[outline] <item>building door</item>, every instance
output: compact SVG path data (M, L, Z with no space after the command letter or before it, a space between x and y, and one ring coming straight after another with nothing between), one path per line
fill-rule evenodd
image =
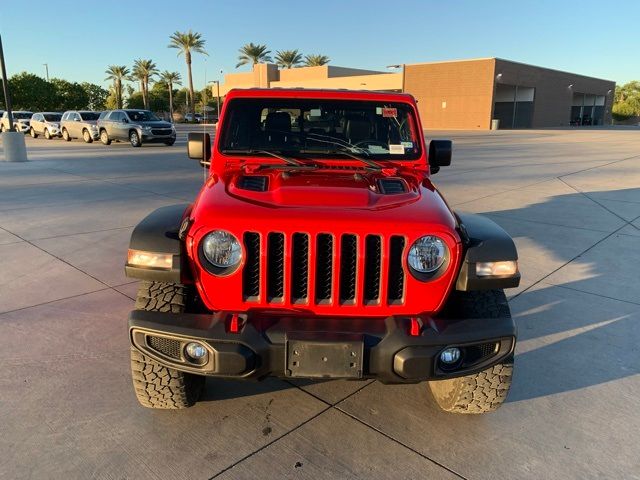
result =
M499 129L510 129L531 128L533 115L535 91L535 88L515 85L497 84L494 100L494 113L493 118L500 121Z

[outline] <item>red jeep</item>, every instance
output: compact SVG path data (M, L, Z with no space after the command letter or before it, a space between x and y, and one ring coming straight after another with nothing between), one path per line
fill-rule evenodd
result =
M516 330L502 289L519 285L516 248L508 234L486 217L452 211L430 178L451 160L451 141L433 140L426 145L414 98L406 94L346 91L248 89L228 92L212 149L209 134L189 134L188 154L210 168L208 178L194 203L160 208L144 219L132 233L126 268L127 276L143 280L129 322L132 373L136 396L142 405L153 408L184 408L196 403L207 376L231 379L260 379L272 375L289 378L374 378L384 383L413 383L428 380L432 394L444 410L460 413L481 413L495 410L506 398L511 382Z

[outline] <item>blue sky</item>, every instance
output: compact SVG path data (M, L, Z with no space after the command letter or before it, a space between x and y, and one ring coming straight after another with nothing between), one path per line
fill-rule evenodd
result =
M266 43L272 51L297 48L304 53L321 53L329 56L333 65L383 70L390 64L484 57L497 57L624 82L640 78L638 19L640 15L640 0L606 2L594 1L567 2L545 0L533 2L454 0L449 1L405 0L326 0L310 2L303 0L245 0L225 1L109 0L105 2L70 0L16 2L0 0L0 25L9 75L25 70L44 76L44 63L48 63L50 76L76 81L89 81L106 85L104 71L108 64L131 65L136 58L152 58L161 70L177 70L186 78L184 60L167 47L169 35L175 31L192 29L204 35L210 57L194 57L194 79L197 87L202 87L206 81L220 78L221 69L226 73L248 69L235 69L238 48L247 42Z

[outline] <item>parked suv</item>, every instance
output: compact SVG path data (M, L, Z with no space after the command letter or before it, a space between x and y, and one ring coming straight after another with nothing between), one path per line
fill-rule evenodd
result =
M37 138L40 134L44 135L46 139L50 139L54 137L59 137L61 134L60 125L62 114L55 112L39 112L32 115L30 122L30 134L33 138Z
M14 130L18 132L25 133L29 131L30 127L30 120L34 112L26 111L12 111L13 118ZM4 132L9 130L9 123L8 112L5 111L2 115L2 118L0 122L0 131Z
M67 111L62 115L61 128L62 137L68 142L75 138L82 138L87 143L91 143L99 138L98 130L96 125L100 112L86 111Z
M171 123L161 120L150 111L146 110L139 110L127 109L125 110L115 110L108 112L99 119L98 126L100 139L103 144L108 145L114 140L122 140L129 141L133 147L139 147L144 143L163 143L169 146L174 145L176 138L176 132L175 128Z
M519 286L516 246L507 233L487 217L452 210L430 178L451 161L451 141L442 140L425 141L415 99L407 94L338 91L247 89L228 92L212 149L209 134L189 133L188 155L209 166L209 175L194 203L162 207L137 224L131 237L125 269L127 276L142 280L129 322L132 379L139 403L150 408L184 408L196 403L207 376L225 379L262 379L270 375L291 379L370 378L386 383L415 383L426 380L437 403L445 411L460 413L492 412L504 402L511 384L516 331L503 289Z

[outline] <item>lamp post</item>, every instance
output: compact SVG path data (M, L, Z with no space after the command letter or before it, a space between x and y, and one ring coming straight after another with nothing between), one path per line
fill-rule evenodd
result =
M50 80L49 78L48 63L44 63L43 65L45 66L46 74L46 79L48 83Z

